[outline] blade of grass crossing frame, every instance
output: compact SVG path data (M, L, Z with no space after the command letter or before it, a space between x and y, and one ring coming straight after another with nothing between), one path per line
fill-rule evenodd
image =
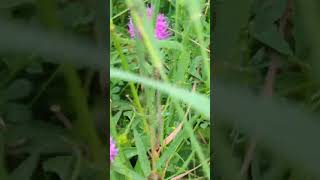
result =
M145 85L156 89L170 95L174 98L182 101L192 106L192 108L196 110L204 115L208 118L210 118L210 100L206 97L197 93L192 93L183 89L174 87L174 86L167 83L164 83L150 79L143 77L138 76L134 74L125 72L112 68L110 70L110 77L112 78L116 78L121 79L127 81L135 81L133 82L141 83Z

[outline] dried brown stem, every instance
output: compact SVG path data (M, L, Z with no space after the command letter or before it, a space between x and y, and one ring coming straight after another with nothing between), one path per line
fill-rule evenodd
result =
M270 54L271 62L269 65L269 67L265 80L264 86L261 94L262 94L263 97L271 98L273 96L274 88L275 77L280 66L280 61L281 57L279 53L274 50L270 50ZM240 171L241 176L243 176L248 173L247 172L253 159L255 149L257 145L257 139L253 137L246 152L245 158ZM287 5L287 7L283 15L280 20L279 25L279 31L284 35L285 35L285 31L288 20L290 16L292 4L292 0L288 0Z
M160 144L158 147L158 149L157 147L159 154L162 150L162 148L169 144L177 135L181 130L183 126L183 120L187 118L187 114L188 115L191 108L191 106L188 106L186 113L184 115L182 122L178 125L176 129L165 138L162 147ZM196 83L195 81L193 85L192 91L193 93L196 89Z
M176 176L170 180L179 180L183 178L185 176L189 174L193 171L197 169L203 165L201 164L196 167L181 174L177 176ZM210 165L210 162L209 163Z

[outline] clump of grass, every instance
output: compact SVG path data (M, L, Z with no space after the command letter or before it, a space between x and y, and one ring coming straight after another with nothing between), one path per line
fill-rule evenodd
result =
M127 0L126 6L115 1L111 3L112 12L111 17L111 47L110 51L111 59L111 84L110 91L111 100L110 119L111 135L115 139L119 152L111 167L111 177L116 180L125 177L133 179L144 179L154 177L165 179L177 179L182 177L191 179L200 178L210 178L209 166L210 154L210 105L208 96L210 92L209 52L210 31L208 13L209 5L208 1L178 1L174 3L154 0L147 3L137 0ZM146 7L152 6L152 17L148 16ZM139 35L132 36L132 26ZM164 32L156 28L168 28ZM128 32L128 22L131 28Z

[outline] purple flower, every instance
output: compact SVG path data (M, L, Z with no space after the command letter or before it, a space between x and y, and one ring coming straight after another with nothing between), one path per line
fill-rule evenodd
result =
M118 151L116 147L115 143L112 138L110 135L110 160L112 163L115 157L118 153Z
M165 14L159 14L157 17L156 22L156 26L154 32L155 30L155 37L159 40L167 39L171 35L169 31L169 26L166 17L163 15ZM134 38L135 36L135 31L133 22L131 17L129 17L129 22L128 26L129 30L128 29L131 38ZM151 20L153 11L153 9L150 5L150 7L147 7L147 17L149 21ZM140 36L140 32L138 32L139 34Z
M168 30L169 27L167 21L166 22L166 18L163 14L159 14L157 17L155 32L156 38L160 40L165 39L166 39L170 36L170 32Z
M135 36L134 26L133 23L131 16L129 19L129 25L128 23L129 31L131 38L134 38Z

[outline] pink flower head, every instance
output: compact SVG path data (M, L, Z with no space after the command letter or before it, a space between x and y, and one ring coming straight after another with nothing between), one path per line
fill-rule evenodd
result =
M118 151L116 147L115 143L112 138L110 135L110 160L112 163L115 157L118 153Z
M135 37L135 31L133 21L131 17L129 17L129 22L128 26L129 30L129 33L132 39L133 38ZM152 16L153 9L150 5L148 8L147 6L147 16L148 20L151 20ZM140 36L140 33L139 34Z
M129 24L128 25L129 31L131 38L134 38L135 36L135 34L133 22L131 16L129 19Z
M169 27L165 16L163 14L159 14L157 17L155 32L156 38L160 40L165 39L166 39L170 36L170 32L168 30Z
M171 35L169 31L169 26L166 17L163 15L165 14L159 14L157 17L156 22L155 33L155 37L159 40L167 39ZM133 38L135 37L135 31L133 22L131 17L129 17L129 23L128 25L130 37ZM151 20L153 11L153 9L150 5L150 7L147 7L147 17L149 21ZM138 32L139 34L140 36L140 32Z

